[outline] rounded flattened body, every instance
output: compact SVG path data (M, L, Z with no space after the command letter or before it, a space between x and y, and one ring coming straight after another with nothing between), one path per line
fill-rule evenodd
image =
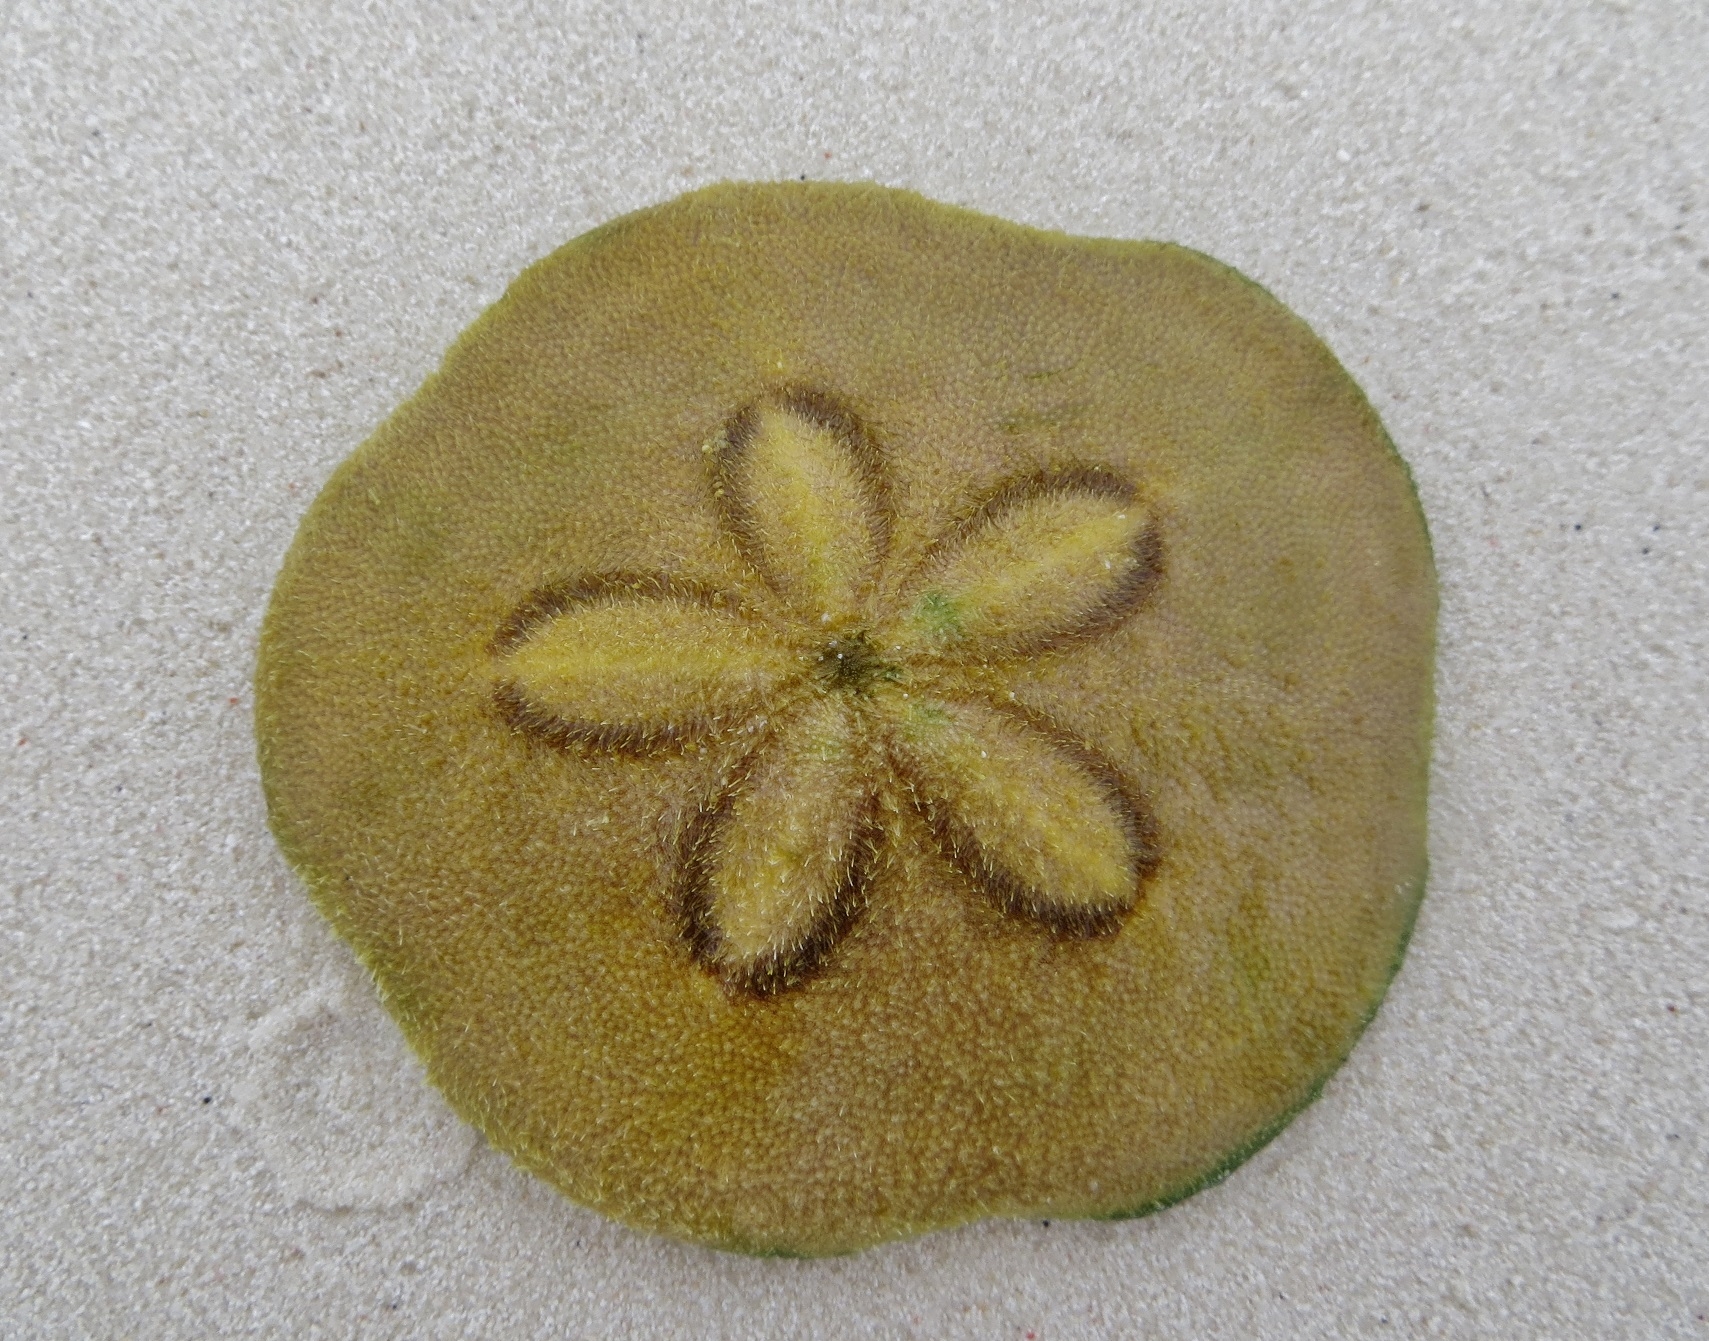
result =
M261 637L256 726L273 828L316 901L377 977L388 1005L452 1103L500 1148L574 1198L633 1224L748 1252L830 1253L983 1215L1123 1216L1164 1205L1221 1174L1282 1126L1347 1054L1396 969L1423 886L1435 590L1428 539L1408 474L1360 390L1304 324L1236 272L1181 247L1046 235L874 186L718 186L597 229L528 270L451 350L441 369L340 469L310 510L281 574Z

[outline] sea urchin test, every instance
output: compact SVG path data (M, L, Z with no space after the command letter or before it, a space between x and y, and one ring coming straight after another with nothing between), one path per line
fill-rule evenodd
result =
M1277 1131L1346 1056L1396 970L1423 887L1435 586L1427 533L1407 472L1357 385L1303 323L1238 273L1183 247L1046 234L875 186L719 185L595 229L534 266L450 350L440 370L339 469L306 515L277 584L261 639L256 724L272 827L318 906L356 950L437 1086L498 1148L578 1201L635 1225L745 1252L825 1254L985 1216L1126 1216L1161 1207L1220 1177Z

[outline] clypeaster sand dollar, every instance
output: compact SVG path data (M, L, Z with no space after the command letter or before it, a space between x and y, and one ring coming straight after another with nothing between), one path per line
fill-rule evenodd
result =
M986 1216L1119 1217L1154 1211L1218 1179L1278 1131L1347 1055L1397 969L1423 889L1436 592L1428 535L1408 473L1362 392L1306 325L1239 273L1183 247L1042 233L873 185L719 185L599 227L532 267L452 347L439 371L341 466L309 510L280 574L261 636L256 721L271 827L312 897L366 966L433 1081L493 1145L576 1200L633 1225L747 1253L825 1254Z

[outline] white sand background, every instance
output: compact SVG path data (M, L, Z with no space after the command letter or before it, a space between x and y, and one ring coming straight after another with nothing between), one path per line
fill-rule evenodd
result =
M1705 778L1709 770L1709 16L1698 0L1471 4L1190 0L1158 5L874 4L93 4L30 0L0 9L0 1267L3 1337L1411 1337L1709 1337L1709 927ZM1074 233L1175 239L1240 267L1310 321L1367 389L1419 479L1444 582L1430 892L1409 958L1380 1018L1320 1102L1227 1183L1135 1224L987 1223L829 1262L753 1261L637 1234L572 1205L479 1144L424 1084L348 954L312 913L267 835L252 753L250 680L259 619L284 549L319 486L524 265L600 221L714 180L805 176L902 184L943 200Z

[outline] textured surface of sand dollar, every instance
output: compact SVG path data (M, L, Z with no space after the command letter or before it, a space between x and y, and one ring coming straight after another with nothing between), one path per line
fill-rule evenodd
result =
M1396 967L1422 891L1435 589L1427 535L1406 471L1360 391L1307 327L1239 274L1181 247L1047 235L876 187L716 187L596 229L534 267L454 346L440 372L340 469L309 513L280 578L263 635L256 713L273 826L318 904L377 975L391 1009L453 1104L497 1145L574 1197L632 1223L746 1251L829 1252L985 1215L1127 1215L1168 1203L1227 1170L1305 1104L1354 1043Z

